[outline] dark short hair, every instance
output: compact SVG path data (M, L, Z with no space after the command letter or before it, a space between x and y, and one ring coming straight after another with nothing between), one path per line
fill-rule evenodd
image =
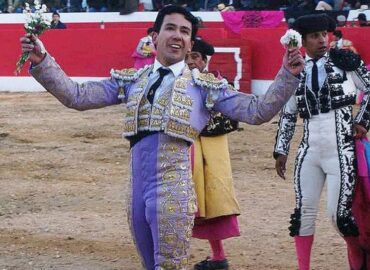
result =
M155 32L159 33L164 20L165 15L175 14L174 13L182 14L188 22L189 21L192 25L191 40L193 40L194 42L198 29L198 24L199 22L197 18L184 8L180 6L170 5L163 7L159 12L154 23L154 27L153 27Z
M343 35L341 31L339 30L335 30L333 33L333 35L339 38L342 38Z
M56 11L55 10L52 14L52 15L56 15L60 17L60 14Z
M194 42L194 44L192 48L192 52L199 52L201 55L203 60L206 61L207 61L207 56L211 56L215 53L214 48L212 45L206 42L199 37L197 37Z
M154 31L154 29L155 28L151 27L147 29L147 33L148 35Z
M357 19L363 21L367 21L367 18L365 13L359 13Z

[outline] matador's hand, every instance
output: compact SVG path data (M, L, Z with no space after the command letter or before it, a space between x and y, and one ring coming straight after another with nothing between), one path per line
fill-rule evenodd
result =
M305 62L299 49L297 48L291 48L286 50L283 60L283 66L291 73L295 76L297 76L303 71Z
M353 126L353 130L354 136L356 139L361 139L361 138L366 136L367 132L367 131L362 125L358 124L354 124Z
M35 35L27 34L20 38L21 48L22 46L22 52L28 52L29 54L29 58L28 58L31 63L36 65L38 64L44 59L46 52L45 48L43 44Z
M276 159L275 168L277 173L281 178L285 180L286 164L287 160L287 156L285 155L279 154L277 158Z

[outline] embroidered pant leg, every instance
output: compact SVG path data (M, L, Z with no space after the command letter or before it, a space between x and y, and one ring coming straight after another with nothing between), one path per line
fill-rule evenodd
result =
M300 145L297 156L294 175L295 177L296 203L296 213L299 217L294 217L300 221L296 225L299 229L292 230L292 236L297 235L304 236L313 235L315 230L315 222L317 214L320 197L324 184L328 176L330 176L330 185L336 186L334 178L338 175L339 171L338 154L337 148L335 115L333 110L331 112L321 114L314 116L309 120L305 120L303 139ZM337 190L333 189L328 192L331 203L332 202Z
M351 235L356 228L351 218L350 205L347 200L351 200L354 182L353 166L354 152L351 136L351 110L345 108L333 111L315 116L310 120L305 122L305 127L304 138L299 149L296 163L295 174L297 207L300 218L300 230L298 235L311 235L314 231L314 220L316 216L317 209L317 205L322 188L325 180L327 183L327 207L329 215L336 228L344 235Z
M162 133L158 133L144 138L132 148L133 157L133 175L139 175L133 182L135 188L135 180L141 188L134 189L134 197L139 196L144 202L144 210L140 211L144 218L141 216L135 224L139 228L135 231L147 233L148 225L152 239L150 243L148 238L143 243L142 248L138 247L139 251L143 257L148 256L150 250L154 263L146 269L163 270L161 269L170 270L185 269L188 259L189 242L193 223L195 207L195 198L190 173L189 147L183 140L173 138ZM133 211L137 210L134 205ZM136 235L137 240L140 237ZM139 194L135 194L138 190ZM149 247L149 251L145 250Z
M327 213L332 223L336 230L338 230L337 223L337 217L338 203L340 191L341 183L341 174L338 157L333 155L330 159L329 157L325 159L324 164L324 169L326 174L327 188Z
M148 187L148 173L153 162L156 163L156 153L147 148L139 141L131 150L131 199L130 197L131 203L128 204L128 217L132 236L142 263L143 267L148 270L154 270L155 261L154 260L154 245L151 228L147 220L144 194ZM154 160L148 163L148 161Z
M296 175L295 183L296 187L297 194L296 194L298 205L297 205L300 210L300 217L301 222L299 231L298 236L309 236L314 234L315 230L315 222L317 215L321 193L324 185L325 177L320 166L317 163L317 156L312 153L310 153L305 156L304 160L301 165L300 169L300 173Z
M195 197L191 175L188 145L181 139L174 138L164 134L159 134L159 140L157 157L158 161L157 166L157 180L155 188L151 189L154 194L146 199L147 211L156 216L156 222L150 222L154 242L155 270L179 270L185 269L188 262L189 253L189 243L194 220L195 206Z

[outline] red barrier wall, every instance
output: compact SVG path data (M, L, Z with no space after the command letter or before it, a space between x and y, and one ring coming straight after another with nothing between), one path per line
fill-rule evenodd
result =
M133 66L133 61L131 55L136 46L139 39L146 34L146 28L128 28L124 29L115 27L103 29L95 28L72 29L62 30L51 30L42 35L42 40L48 51L57 61L69 76L88 77L108 77L111 68L123 68ZM241 44L239 39L234 40L226 39L226 31L222 28L201 29L199 35L213 44L218 47L240 47L243 61L243 70L242 78L240 82L241 89L245 92L250 92L251 76L250 62L251 54L248 50L247 44ZM0 68L0 76L12 76L14 71L16 61L21 52L20 50L19 39L23 34L23 30L11 29L0 31L0 38L3 42L1 51L6 53L2 56L3 64ZM236 64L234 60L234 55L229 53L218 53L211 59L210 70L218 70L231 81L236 77ZM20 75L25 76L29 75L25 67Z
M269 80L273 79L276 73L281 66L282 56L284 52L284 49L280 43L280 37L285 33L286 29L284 28L266 29L250 28L242 29L241 36L243 43L249 44L252 54L252 79ZM345 39L351 40L364 61L368 64L370 63L370 52L369 48L370 40L370 27L366 27L362 28L358 27L353 27L349 28L337 28L341 30ZM333 40L330 34L329 41Z
M148 25L144 23L107 23L104 30L99 29L99 23L86 23L82 24L75 24L67 30L49 30L41 37L47 49L56 59L69 76L108 77L110 68L125 68L133 65L131 55L139 39L144 36ZM218 47L240 47L243 64L241 87L243 91L249 92L251 80L272 80L280 67L283 49L279 42L281 36L285 32L286 28L266 29L257 29L253 28L243 29L240 35L233 34L221 27L201 28L199 34L211 43ZM0 76L13 76L16 61L20 54L19 39L24 33L21 25L17 24L0 25L1 55L2 64L0 68ZM370 51L367 46L370 42L370 28L342 28L344 36L352 41L366 63L370 63ZM210 70L219 70L230 80L235 77L236 67L232 54L217 54L212 58ZM26 67L20 75L28 76ZM123 24L131 26L123 29ZM221 23L209 23L215 26ZM136 24L137 28L133 28Z

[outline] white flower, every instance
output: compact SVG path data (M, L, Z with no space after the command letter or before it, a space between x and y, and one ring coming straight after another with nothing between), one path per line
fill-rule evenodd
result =
M302 46L302 36L297 31L290 29L281 37L280 41L281 43L284 47L296 47L301 48Z
M47 7L44 3L41 8L41 10L43 13L47 12Z

